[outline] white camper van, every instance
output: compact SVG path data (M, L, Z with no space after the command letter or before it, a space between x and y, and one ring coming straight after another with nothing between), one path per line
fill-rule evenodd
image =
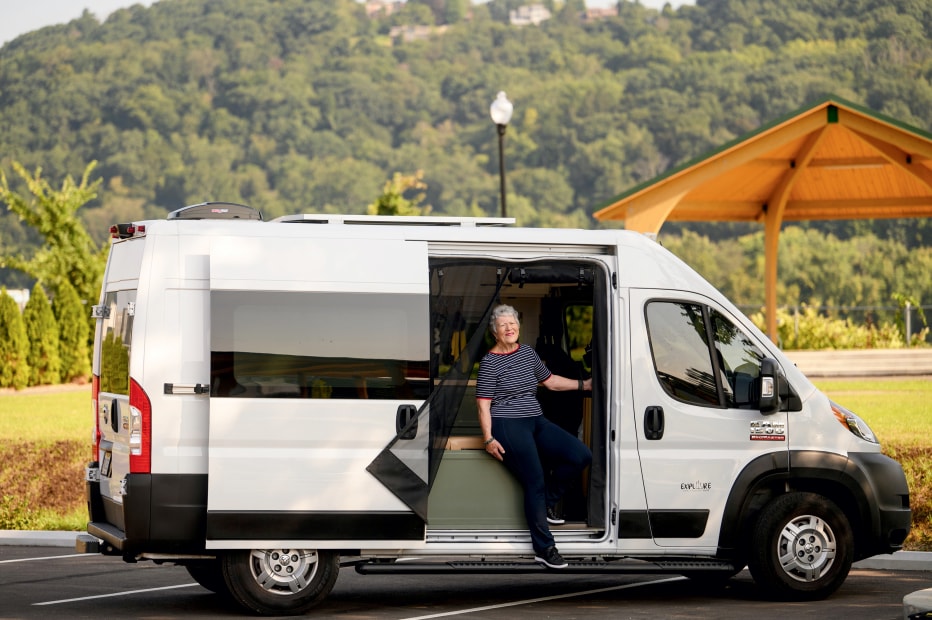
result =
M261 614L301 614L325 599L343 566L365 573L550 571L536 563L521 505L521 491L503 466L483 451L475 404L475 367L488 348L488 314L495 303L509 303L522 314L522 337L558 375L593 379L591 393L540 394L544 414L579 437L592 450L593 462L564 500L566 523L552 528L569 573L671 573L723 581L747 566L763 590L782 600L829 596L844 581L854 560L899 549L910 528L909 492L901 466L882 454L874 434L858 416L828 399L734 306L693 270L649 238L632 232L515 228L508 220L305 215L262 221L257 211L238 205L207 203L175 211L165 220L116 225L99 305L94 355L95 461L87 468L88 532L77 542L80 550L184 565L197 582Z

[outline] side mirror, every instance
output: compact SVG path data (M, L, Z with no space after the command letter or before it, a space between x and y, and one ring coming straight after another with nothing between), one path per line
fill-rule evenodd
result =
M780 410L782 402L781 399L781 394L785 393L785 379L779 366L773 358L765 358L761 360L760 384L760 396L759 405L761 413L765 415L770 415L775 413Z

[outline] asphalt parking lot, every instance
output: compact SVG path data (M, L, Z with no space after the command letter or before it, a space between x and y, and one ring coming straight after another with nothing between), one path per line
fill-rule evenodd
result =
M932 570L854 569L842 588L828 600L806 603L777 603L764 599L746 571L719 587L710 587L676 576L561 575L558 571L541 575L360 576L351 568L343 568L332 595L309 616L327 618L426 620L430 618L508 619L537 618L752 618L762 620L791 617L844 618L848 620L903 619L903 596L932 586ZM242 617L242 613L223 598L196 585L183 568L149 562L128 565L119 559L92 554L76 555L69 548L0 545L0 618L196 617L201 618Z

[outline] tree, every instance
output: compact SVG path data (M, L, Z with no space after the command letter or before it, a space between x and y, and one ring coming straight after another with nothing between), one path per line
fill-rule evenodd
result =
M102 180L88 181L97 162L91 162L85 169L79 185L70 176L66 177L59 190L54 190L42 176L40 167L31 176L20 163L13 161L13 168L25 183L30 196L18 193L12 189L4 172L0 169L0 201L43 237L46 244L29 259L22 256L0 256L0 266L19 270L42 282L56 288L64 282L72 282L81 299L88 302L97 298L109 246L98 247L75 212L96 197L96 191Z
M409 199L404 196L405 192L423 190L428 187L422 180L424 172L419 170L413 175L406 175L396 172L391 180L387 181L383 188L383 192L376 201L370 204L367 209L369 215L394 215L398 216L425 215L429 213L431 209L429 205L421 207L420 203L424 200L425 195L422 191Z
M70 382L86 379L90 374L88 338L88 323L85 310L73 286L67 282L63 282L58 288L52 304L52 309L59 327L59 353L61 364L61 381Z
M29 368L29 385L44 385L57 384L60 380L59 331L49 300L39 283L36 283L22 314L28 341L27 361Z
M28 352L28 343L25 325L17 303L7 292L5 286L0 291L0 387L11 387L18 390L27 386L29 378L29 369L27 360Z

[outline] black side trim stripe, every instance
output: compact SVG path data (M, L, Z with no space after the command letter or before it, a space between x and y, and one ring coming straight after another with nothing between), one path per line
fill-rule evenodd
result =
M648 514L654 538L698 538L702 536L706 528L709 515L709 510L649 510Z
M619 539L683 538L698 538L703 535L708 521L709 510L629 510L619 512L618 517L619 522L618 535Z
M422 519L413 513L383 512L302 512L298 511L278 512L251 511L244 512L209 511L207 515L207 540L238 540L261 539L290 540L423 540L425 536L425 525Z

